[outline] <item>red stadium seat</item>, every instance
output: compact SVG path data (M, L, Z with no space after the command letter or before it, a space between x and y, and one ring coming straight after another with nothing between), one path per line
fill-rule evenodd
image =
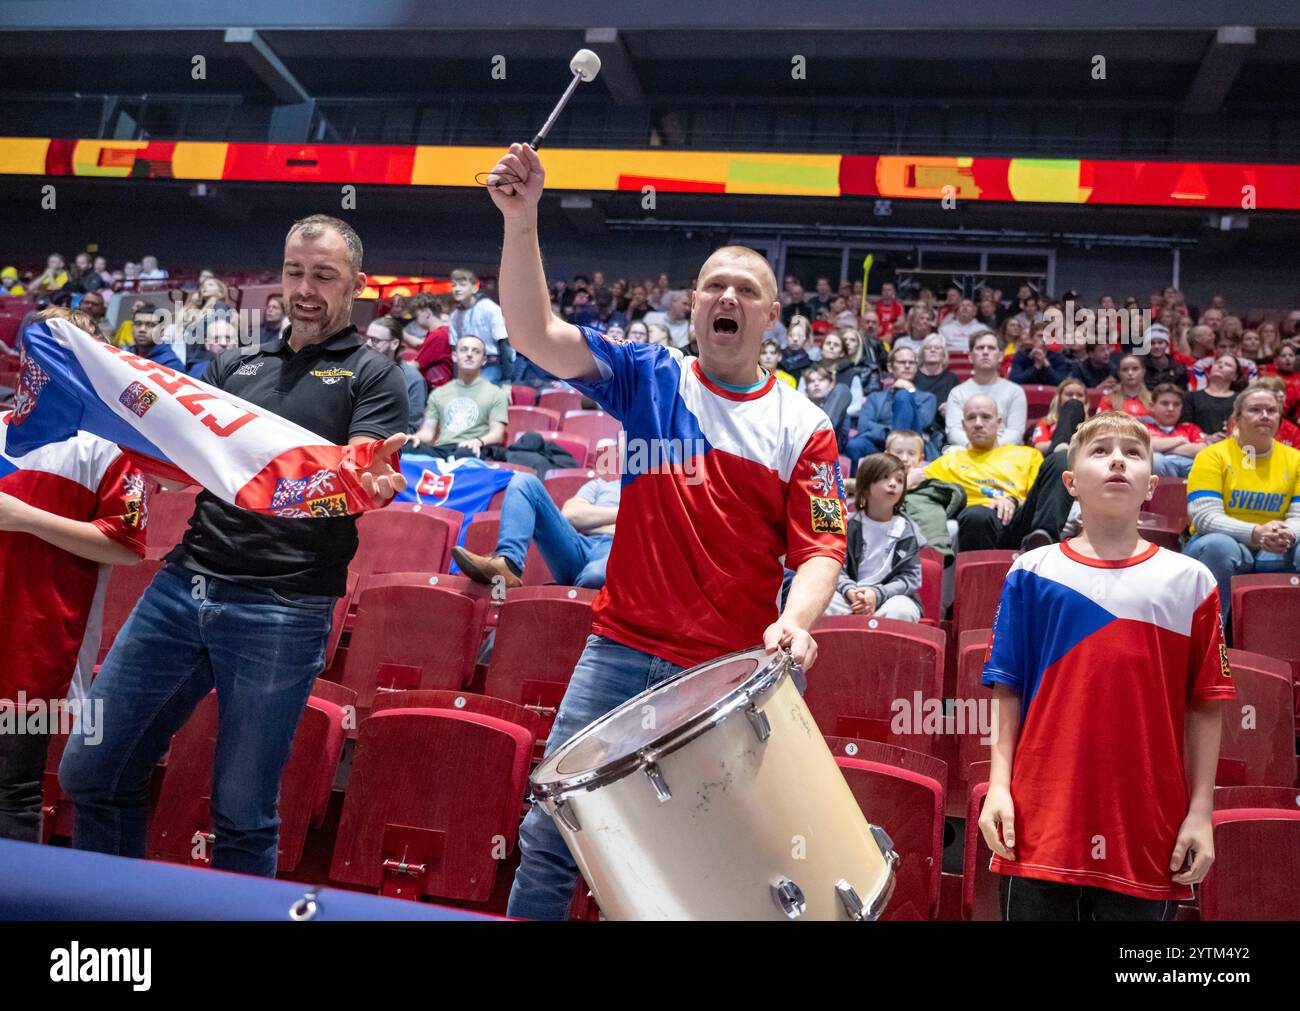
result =
M508 408L509 417L508 428L511 443L522 434L528 432L544 432L560 428L562 416L557 412L539 407L527 406L512 406Z
M213 829L210 808L215 746L219 727L219 709L215 690L203 699L173 740L158 803L150 822L148 854L151 858L181 863L210 864ZM301 718L282 777L279 810L281 822L277 868L280 873L290 872L300 863L309 827L323 821L344 742L345 700L352 696L340 694L343 690L326 682L322 691L336 701L312 695Z
M200 490L197 486L174 491L160 491L150 497L146 531L146 542L149 547L171 548L178 544L187 530L189 521L194 512L196 499Z
M1291 673L1288 663L1264 656L1234 649L1227 652L1237 699L1225 705L1220 758L1242 761L1244 767L1244 785L1290 787L1296 784L1295 726Z
M532 387L520 385L512 385L510 388L510 406L532 406L536 404L538 400L538 391Z
M1241 920L1300 921L1300 809L1240 808L1215 811L1212 817L1216 860L1199 888L1200 919L1204 921Z
M924 726L925 714L941 703L946 636L938 629L890 619L846 616L820 619L812 631L818 646L818 661L803 698L824 735L879 741L933 754L943 729ZM914 710L918 692L922 706L900 734L893 729L895 700L902 699Z
M516 724L527 729L536 736L541 724L540 716L531 709L497 697L472 693L441 690L410 690L383 693L377 697L371 714L393 709L447 709L480 714Z
M949 779L949 770L946 762L933 755L898 746L870 740L829 736L825 740L834 757L843 757L874 762L913 772L937 780L947 793Z
M104 596L98 662L102 663L118 633L145 590L164 563L161 558L153 559L147 558L132 566L113 565L110 569L108 582Z
M557 708L591 631L591 606L596 591L563 587L522 587L508 592L502 605L485 684L486 694L529 707L543 718L538 737L542 740L548 734Z
M961 914L962 920L997 921L1002 919L999 904L1000 875L990 869L992 854L977 823L988 791L989 763L983 762L969 770L973 780L967 802L963 862L963 884Z
M1168 518L1151 512L1140 512L1138 523L1139 533L1143 540L1176 552L1181 552L1181 526L1177 526Z
M359 544L349 570L361 577L391 571L409 571L415 568L446 572L450 566L451 550L460 535L462 514L455 510L396 501L385 508L364 513L357 520Z
M582 487L589 481L597 478L597 473L594 469L584 468L557 468L548 472L543 482L553 501L561 507Z
M500 520L500 512L491 510L476 513L467 528L464 547L473 553L491 556L496 554ZM525 586L542 586L552 582L554 579L535 541L530 544L525 560L523 580Z
M581 409L583 396L576 391L561 389L542 390L537 402L537 406L556 412L559 417L563 418L567 412Z
M1103 395L1100 388L1089 388L1087 391L1087 400L1089 413L1091 414L1096 412L1102 400Z
M1300 575L1279 573L1275 574L1255 574L1232 577L1230 593L1232 636L1233 645L1239 649L1285 661L1291 665L1293 685L1293 710L1300 719L1300 621L1278 620L1280 616L1300 616Z
M957 761L956 776L969 782L968 771L973 764L988 761L990 747L982 730L990 725L993 696L992 690L981 686L980 681L991 632L988 628L963 631L958 638L956 704L953 730L957 745Z
M600 410L570 410L564 415L560 428L564 433L587 437L593 447L603 440L613 440L617 441L622 430L622 424L616 417Z
M1159 477L1153 498L1143 506L1148 511L1166 518L1168 525L1181 530L1187 526L1188 519L1186 479L1174 477Z
M958 552L956 556L956 585L953 609L953 631L958 637L964 631L980 628L990 628L1000 599L1001 589L1011 565L1020 552L1005 550Z
M1033 423L1046 415L1057 390L1056 386L1036 384L1026 384L1021 387L1025 394L1027 403L1027 422Z
M1245 786L1216 787L1213 796L1214 810L1250 808L1273 808L1285 810L1293 810L1300 809L1300 788L1293 787Z
M377 691L413 689L458 689L467 685L472 677L483 634L485 611L484 600L439 587L423 585L391 585L368 588L359 594L358 609L344 666L342 683L357 693L357 706L361 712L369 711Z
M871 760L837 756L836 761L868 821L885 828L902 859L896 870L896 888L882 920L928 920L934 918L938 910L944 829L944 789L942 783L933 777Z
M516 842L534 737L529 728L461 708L383 709L362 722L329 875L337 883L375 889L388 896L412 899L439 898L482 903L490 898L498 868Z
M919 592L922 608L923 618L938 623L942 618L942 583L944 564L942 554L930 547L923 547L920 552L921 568L922 572Z
M347 576L346 592L336 601L333 612L331 628L327 643L325 657L325 669L329 670L337 653L344 632L349 626L348 620L352 599L356 592L361 579L353 572L349 572Z

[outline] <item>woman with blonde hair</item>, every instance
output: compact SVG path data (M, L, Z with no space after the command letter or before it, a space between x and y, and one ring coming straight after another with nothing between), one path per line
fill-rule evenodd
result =
M671 347L671 333L666 325L658 323L647 325L647 336L646 343L651 344L659 344Z
M207 324L215 319L234 315L234 307L230 304L227 285L216 276L207 276L202 279L181 308L180 321L167 329L165 340L171 343L187 369L212 358L211 353L207 349Z
M998 334L999 344L1003 351L1005 357L1012 357L1017 353L1022 343L1027 343L1024 324L1022 320L1014 316L1009 316L1003 322Z
M1067 447L1074 428L1089 416L1087 398L1087 388L1084 382L1076 377L1068 377L1060 383L1045 415L1036 423L1029 442L1041 452L1046 453L1053 449ZM1063 440L1056 438L1057 429L1061 422L1062 409L1068 404L1077 402L1083 406L1081 411L1074 411L1075 419L1067 436L1063 429L1061 434L1066 436Z

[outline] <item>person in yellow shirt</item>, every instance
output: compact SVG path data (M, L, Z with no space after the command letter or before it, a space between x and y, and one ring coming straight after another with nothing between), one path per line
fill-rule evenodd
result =
M1226 626L1230 605L1230 578L1239 574L1299 571L1297 544L1300 540L1300 451L1275 441L1282 416L1273 390L1252 385L1238 395L1232 408L1235 433L1196 455L1188 479L1188 507L1192 535L1183 552L1207 565L1219 584L1222 611Z
M34 293L50 292L62 289L68 282L68 274L65 261L60 254L54 253L49 256L46 270L30 283L30 291Z
M0 272L0 295L9 296L20 296L26 294L26 289L22 284L17 269L13 266L5 266Z
M1002 420L996 403L989 396L977 395L963 405L962 427L970 443L969 448L952 448L926 467L926 477L959 485L967 496L966 506L958 515L958 551L1005 549L1028 550L1058 541L1073 502L1060 477L1065 469L1064 453L1053 453L1047 458L1033 447L1017 445L997 446L997 436Z

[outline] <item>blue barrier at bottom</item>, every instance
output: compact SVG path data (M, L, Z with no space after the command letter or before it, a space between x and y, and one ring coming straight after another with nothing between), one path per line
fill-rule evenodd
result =
M492 918L457 909L328 888L314 890L308 885L0 839L0 920L315 920L480 920ZM314 910L303 900L312 892Z

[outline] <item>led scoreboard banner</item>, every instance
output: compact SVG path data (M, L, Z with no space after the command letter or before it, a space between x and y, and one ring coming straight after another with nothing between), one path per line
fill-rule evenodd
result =
M1300 165L1042 158L710 152L689 150L573 149L550 148L544 155L549 190L693 192L719 194L910 199L1098 205L1300 210ZM475 187L474 177L494 165L504 147L403 146L0 138L0 175L447 187Z

